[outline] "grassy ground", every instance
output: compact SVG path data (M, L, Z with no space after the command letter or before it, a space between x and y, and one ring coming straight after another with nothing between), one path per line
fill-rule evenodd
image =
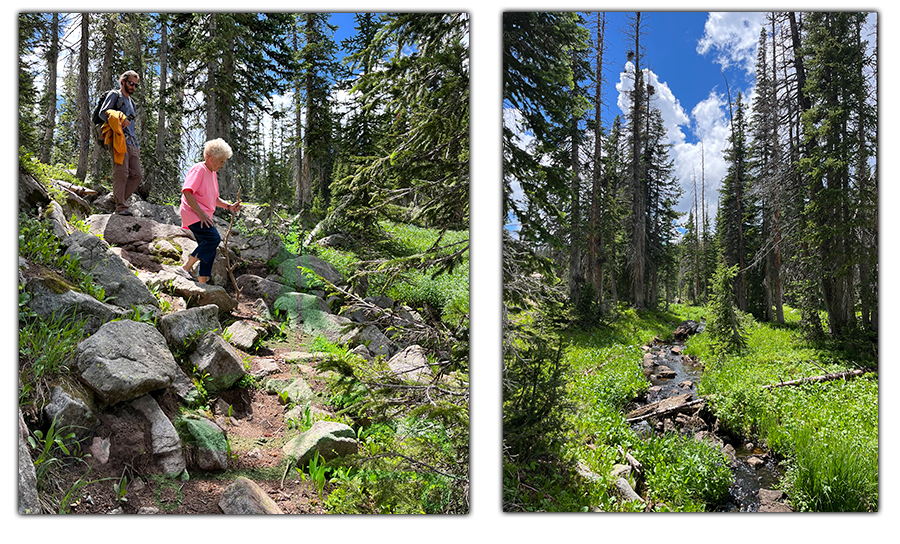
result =
M587 511L593 509L616 511L643 509L638 503L620 503L611 492L613 464L624 462L620 447L643 463L646 473L645 497L653 510L697 511L711 509L725 497L731 476L721 453L705 444L673 435L640 437L625 423L624 412L628 403L649 386L641 373L641 346L656 336L666 338L683 319L704 319L703 308L672 305L669 312L638 312L624 309L610 326L572 333L565 351L567 422L558 446L526 461L504 456L504 507L510 511ZM787 471L782 485L796 510L823 511L870 511L878 508L878 382L875 373L853 380L763 390L761 386L781 381L845 370L867 359L842 346L810 344L800 332L798 314L788 309L788 325L782 327L746 321L746 349L719 356L705 333L690 338L685 353L699 356L706 366L698 393L714 396L713 406L721 424L736 433L762 441L782 459ZM574 468L580 464L598 477L586 478Z
M509 510L539 510L565 512L598 510L609 511L626 511L650 509L658 511L701 511L709 508L725 497L731 476L722 454L707 444L674 435L640 437L625 421L625 406L649 386L641 370L642 346L656 336L667 337L684 317L675 313L623 311L609 327L584 330L571 335L564 357L567 374L567 401L571 403L566 435L558 450L526 463L521 463L507 457L504 464L504 500ZM615 479L610 474L614 465L626 462L621 451L627 451L644 465L647 506L637 502L621 503L611 491ZM593 478L578 473L574 468L579 465L594 474ZM638 483L630 476L632 487Z
M734 431L763 439L772 451L783 457L787 470L782 484L795 509L813 511L874 511L878 505L878 373L871 373L859 378L763 390L762 385L854 369L855 365L875 366L873 357L861 351L846 350L844 346L811 343L805 340L799 326L799 313L788 309L785 326L751 323L746 332L747 345L744 350L717 358L708 338L701 334L689 341L686 352L700 357L707 365L698 391L703 395L715 395L714 405L721 422Z

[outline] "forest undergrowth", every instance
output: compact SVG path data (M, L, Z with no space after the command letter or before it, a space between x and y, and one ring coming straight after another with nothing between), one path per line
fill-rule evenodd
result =
M568 331L560 355L561 381L565 384L562 398L555 408L560 425L543 427L538 446L523 452L508 436L504 456L504 511L710 511L726 499L732 476L723 452L706 443L672 433L638 433L624 421L629 404L650 387L641 370L642 346L656 337L669 341L676 326L685 319L706 320L706 308L672 304L666 312L621 309L610 323ZM852 380L763 389L764 385L855 368L868 361L840 344L808 341L799 326L799 313L789 309L787 326L758 323L743 314L745 348L730 353L716 348L708 333L695 335L686 343L685 354L698 356L706 367L697 392L712 399L711 406L722 427L734 434L765 443L780 460L786 472L781 485L796 511L870 511L878 509L878 374L871 373ZM645 504L617 500L614 490L613 465L625 463L626 451L644 465L645 481L640 485L629 475L631 486L641 490Z

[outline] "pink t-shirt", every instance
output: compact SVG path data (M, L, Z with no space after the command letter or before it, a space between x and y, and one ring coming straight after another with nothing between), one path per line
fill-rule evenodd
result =
M187 229L189 225L200 221L200 218L189 205L184 195L186 189L191 190L200 208L212 219L219 196L219 189L216 172L210 171L203 161L196 164L191 168L186 176L182 189L180 212L183 228Z

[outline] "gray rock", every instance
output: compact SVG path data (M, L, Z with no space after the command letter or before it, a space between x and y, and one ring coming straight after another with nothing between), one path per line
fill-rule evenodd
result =
M301 256L285 260L279 264L277 269L278 275L284 279L284 283L290 286L303 290L320 288L315 279L305 278L300 272L300 267L305 268L313 272L321 278L335 285L346 285L346 280L342 274L331 264L313 255L301 255Z
M392 356L398 349L396 345L374 325L369 325L362 328L356 338L356 343L366 345L369 351L373 356L377 356L381 355L387 357Z
M259 332L249 323L245 321L237 321L226 329L226 333L230 336L230 343L237 348L246 351L252 350L260 336Z
M219 310L218 306L210 304L186 309L168 314L158 319L157 326L169 345L171 349L180 349L192 347L203 333L220 330L221 326L218 317Z
M217 285L197 283L178 274L174 266L160 268L159 272L150 272L142 271L138 273L139 280L148 285L184 299L189 307L195 307L213 304L219 308L219 313L227 314L237 308L237 302L226 292L225 288Z
M136 398L158 389L168 387L175 378L177 365L161 333L150 325L127 320L105 323L95 334L78 344L75 355L75 361L79 378L96 393L98 400L105 406Z
M61 241L72 232L72 230L67 221L65 212L60 204L55 201L51 201L49 204L45 215L50 224L51 230L55 237Z
M277 363L274 359L266 358L259 359L256 359L257 370L253 371L253 375L259 377L267 376L278 372L279 368Z
M276 394L284 400L282 401L298 404L313 400L316 394L305 380L301 378L295 378L284 380L271 380L267 381L265 387L268 392Z
M82 270L92 275L95 282L104 288L106 296L112 304L127 309L134 305L139 306L147 305L158 308L158 300L147 287L110 248L107 243L96 236L79 231L75 231L62 242L66 249L64 254L79 257Z
M329 327L330 323L323 317L331 312L322 298L310 294L290 292L279 296L273 307L274 311L286 316L292 327L297 328L308 322L309 330L323 330Z
M189 406L194 406L203 401L204 397L198 389L191 378L179 367L176 367L176 375L172 382L170 388L180 400Z
M53 315L61 317L65 315L75 321L84 321L83 329L86 335L92 334L98 330L100 326L112 320L124 317L128 313L125 309L101 302L90 295L70 289L66 283L57 278L48 276L30 278L25 285L24 290L32 295L27 305L32 310L38 315L45 318L49 318Z
M374 358L368 348L364 345L361 344L350 350L350 353L354 354L366 360L366 361L373 362Z
M169 476L175 476L185 471L186 465L182 450L181 440L173 424L164 414L156 401L148 394L132 401L131 406L141 413L150 424L151 442L152 453L160 469Z
M670 379L676 377L676 372L668 367L663 365L660 365L657 370L657 375L662 379Z
M358 339L359 331L350 319L338 315L327 313L323 313L320 319L308 319L303 323L302 331L310 335L322 334L328 341L338 345L342 345L351 343Z
M201 375L205 376L204 384L210 392L225 390L230 387L244 376L246 372L241 358L231 345L226 342L218 332L208 332L201 337L190 357L190 361Z
M268 262L279 254L284 248L284 244L280 236L274 235L263 235L261 236L233 236L233 241L229 240L229 247L233 247L242 259Z
M243 274L236 278L237 285L243 295L251 298L262 299L266 304L267 308L271 311L280 295L287 293L291 291L288 287L278 282L250 274Z
M18 195L18 209L23 212L29 210L46 207L52 200L46 187L32 176L20 170L19 174Z
M184 418L182 422L186 431L190 437L189 441L194 451L193 459L201 470L226 470L228 465L228 443L225 431L213 422L205 419Z
M90 233L97 237L102 237L110 245L122 247L136 247L136 243L141 242L147 244L162 239L167 239L180 246L180 239L193 239L193 235L189 230L181 228L179 218L178 225L163 223L137 215L131 216L124 216L112 214L96 214L87 218L85 222L88 226ZM146 204L135 204L141 211L152 205Z
M388 362L388 366L394 375L402 379L419 383L425 383L430 381L432 377L432 372L427 360L427 357L424 349L417 345L411 345L394 355Z
M283 452L295 462L299 467L305 467L314 456L316 452L326 461L339 457L357 453L358 447L355 433L352 428L341 423L330 421L317 421L309 430L299 435L287 443L283 448Z
M129 208L135 217L145 218L161 224L174 225L180 227L181 221L179 210L179 205L160 205L151 203L144 201L135 201Z
M19 409L18 418L19 422L18 443L18 514L41 514L42 510L37 489L37 480L35 467L32 461L27 439L29 432Z
M273 500L256 484L245 477L241 476L226 489L218 503L220 510L227 515L268 514L284 514Z
M642 504L644 503L643 499L634 491L628 481L624 478L619 477L614 484L614 491L622 502L627 502L636 501Z
M74 396L59 386L53 386L51 390L51 400L43 409L44 415L48 421L54 421L57 429L66 428L75 434L78 440L90 435L94 427L99 424L99 420L89 408L83 399Z

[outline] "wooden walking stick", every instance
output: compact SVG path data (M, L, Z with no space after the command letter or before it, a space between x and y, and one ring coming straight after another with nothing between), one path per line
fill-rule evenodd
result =
M234 221L237 213L232 210L231 213L231 218L224 242L226 265L228 272L228 274L233 284L236 295L235 299L238 300L240 296L241 292L240 288L237 286L233 271L239 263L232 265L230 261L230 257L228 249L228 242L233 226ZM238 202L240 201L241 187L239 187L236 200Z

